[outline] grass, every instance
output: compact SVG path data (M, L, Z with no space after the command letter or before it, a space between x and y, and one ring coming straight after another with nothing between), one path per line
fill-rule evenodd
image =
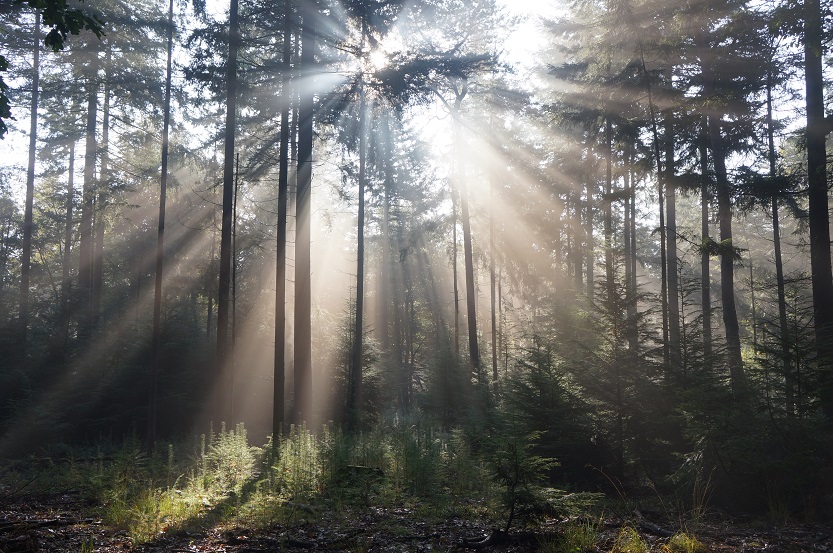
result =
M664 545L662 549L663 553L700 553L706 551L706 547L693 535L685 532L681 532L674 535L669 539L668 543Z
M590 521L575 521L566 525L563 531L563 546L562 551L565 553L584 553L593 549L598 539L597 525Z
M147 455L137 440L129 440L117 447L98 446L94 451L68 450L38 460L3 467L2 485L9 493L77 490L100 505L98 515L110 526L125 533L135 547L168 533L184 530L200 531L218 525L228 527L264 528L319 520L323 514L335 517L356 516L372 506L401 508L404 504L427 520L441 520L453 516L475 516L487 519L498 511L484 506L492 505L497 494L488 479L483 463L478 462L459 437L413 421L400 421L350 438L331 428L316 436L304 427L294 427L273 446L271 442L259 448L251 445L243 425L202 436L189 444L173 444L160 447L155 455ZM367 470L344 471L346 467L367 467Z
M648 545L642 536L632 527L626 526L621 529L615 540L611 553L647 553L649 549Z

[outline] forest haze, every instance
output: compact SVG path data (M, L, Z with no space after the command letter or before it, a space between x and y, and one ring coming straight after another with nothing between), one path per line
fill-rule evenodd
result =
M824 521L833 511L833 313L827 142L833 3L817 0L569 0L527 8L495 0L205 0L103 0L99 1L17 0L0 5L0 354L0 459L43 458L56 448L135 446L150 458L167 455L166 444L199 444L202 482L223 451L241 451L246 473L276 481L275 468L301 450L313 480L292 480L296 490L324 489L321 479L388 478L409 492L476 482L487 468L509 514L505 529L535 506L542 488L674 497L675 507L689 513L713 505L729 510ZM428 479L396 454L445 467ZM264 447L265 473L257 471L246 438ZM177 484L170 452L166 486ZM344 478L339 459L355 472Z

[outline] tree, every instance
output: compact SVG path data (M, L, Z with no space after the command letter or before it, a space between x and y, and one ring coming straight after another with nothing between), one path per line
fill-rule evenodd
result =
M284 425L285 397L286 317L286 275L287 213L289 182L289 159L290 123L289 116L291 101L292 24L293 4L292 0L284 0L283 44L282 57L281 116L280 127L278 211L276 257L275 342L274 363L274 382L272 426L273 444L279 443L277 437L282 433Z
M27 336L29 321L29 295L33 226L33 214L35 161L37 145L39 87L40 70L39 65L40 41L40 26L41 18L40 13L36 13L33 34L33 52L32 85L30 116L29 151L27 174L23 232L23 247L21 263L21 272L19 312L21 355L22 365L26 367L27 349Z
M229 331L230 318L231 266L234 184L234 163L237 108L237 58L240 45L239 6L238 0L230 0L229 9L229 46L226 71L226 113L224 139L223 190L222 203L219 284L217 324L217 394L214 417L217 422L224 421L231 424L233 420L232 404L234 375L229 364L231 351Z
M87 15L80 8L70 8L65 0L14 0L11 6L3 8L14 14L24 2L42 19L42 23L51 29L44 38L45 45L56 52L63 49L66 40L70 34L77 35L84 30L88 30L100 38L104 35L104 22L96 15ZM11 113L8 95L8 87L3 78L2 73L8 70L9 66L6 57L0 54L0 139L4 138L7 131L5 120L11 119Z
M823 64L824 42L823 18L820 0L804 0L803 41L805 78L806 136L809 216L810 254L817 357L820 371L820 394L822 410L827 421L833 421L833 270L831 266L826 146L827 125L825 120Z
M174 0L169 0L167 39L167 56L163 114L164 119L162 134L159 210L157 230L156 262L154 296L153 326L152 333L152 355L150 385L147 442L149 446L153 448L156 438L156 420L158 376L160 371L161 343L161 314L163 286L165 214L167 195L168 164L169 152L169 129L170 125L173 35L174 26L173 17Z
M296 204L295 278L294 361L294 397L292 421L297 424L311 420L312 397L311 292L310 272L311 202L313 135L313 122L315 102L313 86L309 86L315 71L317 6L315 2L303 2L302 9L300 81L308 85L300 89L298 132L297 187Z

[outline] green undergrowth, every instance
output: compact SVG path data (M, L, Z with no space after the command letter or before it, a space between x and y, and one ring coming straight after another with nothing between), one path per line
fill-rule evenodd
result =
M544 516L559 523L538 537L539 550L566 553L597 551L603 542L612 553L638 553L649 550L642 536L627 526L611 542L602 538L603 513L610 512L610 499L599 493L571 492L544 487L540 474L552 463L533 455L534 436L514 439L508 446L499 440L489 442L489 448L476 445L461 430L445 431L418 422L394 420L352 437L331 426L314 433L303 426L290 428L286 434L259 447L251 445L243 425L213 432L182 443L161 446L151 455L135 440L128 440L116 447L99 446L91 450L62 449L0 467L0 494L14 497L28 494L75 493L89 499L106 525L124 531L134 545L150 542L170 532L199 532L214 528L270 529L307 523L333 527L350 526L368 511L380 514L379 523L388 533L408 535L413 530L402 523L402 517L427 524L444 523L452 519L473 520L502 529L514 512L518 526ZM694 553L705 550L693 534L679 533L659 547L666 553ZM521 517L527 511L537 517Z
M334 524L372 506L377 509L405 509L424 520L458 517L499 517L498 492L490 479L487 465L472 452L460 432L446 432L412 421L394 421L355 436L348 436L337 429L326 427L316 434L304 427L291 427L286 434L257 448L250 444L243 425L199 437L189 442L162 446L152 455L146 453L137 440L129 440L117 447L100 447L82 454L65 451L5 467L0 474L0 491L9 495L77 491L101 506L99 516L109 525L126 532L134 545L148 542L168 532L205 529L214 526L261 528L333 519Z

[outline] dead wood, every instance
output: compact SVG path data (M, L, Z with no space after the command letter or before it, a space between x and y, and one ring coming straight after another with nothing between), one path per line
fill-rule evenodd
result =
M639 510L634 511L640 528L647 532L660 537L669 537L674 536L675 532L668 530L648 521L645 518Z
M463 538L459 545L460 547L468 549L480 549L503 543L508 538L508 533L502 530L497 529L493 529L491 533L487 536L473 539L467 538Z

